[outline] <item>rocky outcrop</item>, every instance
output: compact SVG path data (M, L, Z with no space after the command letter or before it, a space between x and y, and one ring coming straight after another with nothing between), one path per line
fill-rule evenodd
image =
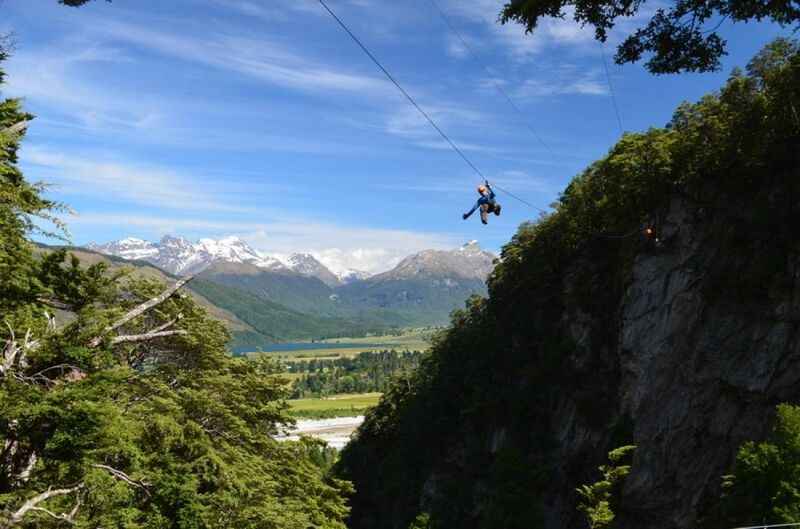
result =
M637 257L621 309L618 353L621 373L619 390L620 410L634 419L633 442L639 446L623 495L624 513L620 516L621 527L694 527L703 511L719 497L720 476L727 471L737 448L746 440L763 438L776 403L800 400L800 265L799 255L789 255L770 275L789 279L779 291L755 293L734 301L728 292L715 292L713 274L744 270L757 255L747 252L719 255L714 230L720 225L706 223L697 210L681 201L675 201L663 229L664 249ZM748 243L753 252L761 252L770 241Z
M552 432L557 447L550 457L558 462L543 501L547 527L585 527L585 521L577 514L574 487L597 478L587 460L599 464L614 445L615 428L622 423L631 426L624 441L638 446L620 499L616 522L618 528L695 528L719 498L721 478L729 469L738 448L745 441L765 437L777 403L800 400L800 253L788 254L768 273L770 283L783 276L782 288L768 290L767 282L751 291L737 293L724 290L733 283L719 278L737 279L737 271L747 271L772 241L747 240L740 252L725 251L718 234L737 222L725 213L713 213L676 198L659 228L659 241L635 256L619 304L606 322L586 313L580 305L565 304L562 324L577 347L569 359L570 376L595 381L562 396L554 405ZM594 400L594 418L581 409L585 395ZM564 290L569 292L572 273L567 272ZM751 219L745 215L737 221L749 226ZM574 268L585 269L588 263L582 259ZM611 334L597 327L611 323Z

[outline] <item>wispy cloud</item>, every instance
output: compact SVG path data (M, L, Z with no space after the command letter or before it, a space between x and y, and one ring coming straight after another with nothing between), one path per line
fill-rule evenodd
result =
M118 161L100 161L97 156L84 158L72 153L67 155L55 150L39 146L25 146L22 152L22 161L33 169L32 174L39 178L57 186L60 193L95 197L104 203L113 202L192 211L254 212L254 209L221 201L213 190L199 178L191 178L169 169L138 164L125 164Z
M63 42L58 53L48 48L35 51L25 51L16 53L8 65L9 77L8 90L10 94L21 96L60 112L69 117L73 125L95 130L141 129L158 125L162 116L162 100L157 102L142 96L127 95L118 91L100 90L97 85L83 80L81 73L84 68L133 61L124 51L115 47L100 47L79 39L79 41Z
M203 39L185 36L186 34L170 33L137 25L115 21L106 21L96 27L96 31L111 41L128 43L167 56L244 75L263 82L290 89L316 93L343 92L363 95L385 95L389 90L384 81L378 77L333 68L329 65L289 50L277 43L262 37L258 38L220 30L208 33Z
M473 23L482 26L484 30L489 32L496 44L506 49L509 54L518 61L527 62L533 59L547 49L559 47L583 52L596 53L593 28L586 26L582 26L573 20L574 7L570 6L564 7L564 18L542 18L533 33L527 34L523 26L514 22L500 24L498 19L506 0L478 0L467 2L449 0L448 5L450 11ZM624 20L620 23L628 27L636 21ZM612 36L619 32L612 29Z
M424 110L436 123L442 129L451 137L461 149L468 150L490 152L496 152L498 149L458 138L480 129L484 131L493 124L492 119L481 112L458 106L443 104L423 105ZM405 105L387 116L385 132L413 141L416 145L431 149L447 150L452 148L421 114L413 106Z
M527 79L513 90L514 97L522 99L570 94L589 95L608 95L609 91L607 83L602 77L602 73L599 68L579 69L573 66L563 66L550 72L547 77Z

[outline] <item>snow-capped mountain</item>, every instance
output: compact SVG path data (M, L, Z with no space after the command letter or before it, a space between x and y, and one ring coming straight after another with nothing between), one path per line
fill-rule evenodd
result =
M426 250L407 257L391 270L375 275L362 271L350 269L336 274L309 253L296 253L278 258L264 254L254 249L238 237L232 236L217 240L206 238L193 242L181 237L166 235L158 243L135 238L128 238L103 244L88 244L88 248L98 252L131 260L143 260L171 273L181 275L200 272L212 265L228 263L251 265L268 271L317 278L330 288L335 288L352 285L356 283L392 280L419 279L446 280L453 283L462 280L484 281L493 268L494 255L481 249L476 240L454 250Z
M185 238L166 235L157 243L131 238L99 245L94 243L87 245L89 249L106 254L133 260L143 260L153 264L164 270L177 275L196 273L214 263L225 262L249 264L274 271L289 271L289 268L277 259L262 255L237 237L227 237L219 240L202 239L195 244Z
M144 260L155 257L159 251L157 245L151 242L136 238L130 237L120 240L107 243L102 245L98 245L94 243L88 243L87 248L98 252L121 257L125 259L134 260Z
M378 275L373 278L390 279L394 280L430 277L458 279L476 279L484 282L492 270L496 256L490 252L482 250L476 241L472 241L455 250L446 251L442 250L426 250L405 258L392 270Z
M295 253L288 257L285 264L288 268L297 273L309 277L315 277L319 279L329 287L333 288L342 284L342 280L324 265L310 254L306 253Z
M359 281L362 281L372 277L373 274L364 271L352 269L347 269L338 274L337 275L342 285L343 284L348 284Z
M486 295L486 279L493 269L495 257L492 253L484 251L474 241L454 250L426 250L407 257L391 270L368 278L345 285L336 290L342 303L386 311L397 311L413 317L422 317L417 321L445 322L453 309L463 307L464 301L474 294Z

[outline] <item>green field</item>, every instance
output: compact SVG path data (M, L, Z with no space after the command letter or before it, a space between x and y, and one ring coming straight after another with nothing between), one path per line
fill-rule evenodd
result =
M324 398L312 398L293 400L288 401L291 415L300 418L323 418L344 417L362 415L368 408L377 404L380 398L381 393L365 393L367 394L339 395Z
M430 346L430 337L435 331L435 329L428 328L407 329L397 336L388 335L382 336L371 336L355 338L341 338L326 340L319 343L350 343L357 344L362 343L370 345L380 344L380 347L373 347L372 350L388 349L405 350L415 350L426 351Z
M430 338L436 329L426 328L404 330L399 336L388 335L351 338L339 338L307 343L309 347L292 351L268 351L247 353L248 356L267 355L277 359L288 360L336 359L336 358L357 356L359 353L394 349L398 351L426 351L430 346ZM345 348L331 348L327 346L334 344L356 344L355 347ZM357 344L365 344L359 347Z

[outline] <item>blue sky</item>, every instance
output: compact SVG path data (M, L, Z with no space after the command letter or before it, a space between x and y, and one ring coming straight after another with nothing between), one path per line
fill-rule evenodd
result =
M538 211L500 194L504 214L484 228L475 217L464 223L460 215L475 201L478 177L438 136L314 0L113 0L71 10L50 1L4 0L0 31L14 31L18 49L5 66L9 74L4 96L24 96L27 109L37 115L22 149L21 162L28 178L52 183L49 195L69 205L76 213L66 218L75 245L134 236L153 240L169 232L192 238L239 235L258 249L275 254L310 250L333 268L385 269L406 254L426 248L451 248L473 239L495 252L512 236L520 222L538 217ZM567 21L548 21L531 37L519 26L494 23L502 0L437 0L478 56L472 57L427 0L328 0L332 7L488 178L544 210L574 175L608 151L620 134L602 64L601 49L590 31ZM788 32L770 24L722 25L721 33L730 43L721 73L652 77L641 65L609 66L625 130L635 131L666 124L675 106L721 86L733 66L742 65L766 42ZM605 54L612 56L614 44L643 21L629 19L613 32ZM524 113L518 115L494 87L500 82ZM550 149L538 143L527 127L533 128Z

